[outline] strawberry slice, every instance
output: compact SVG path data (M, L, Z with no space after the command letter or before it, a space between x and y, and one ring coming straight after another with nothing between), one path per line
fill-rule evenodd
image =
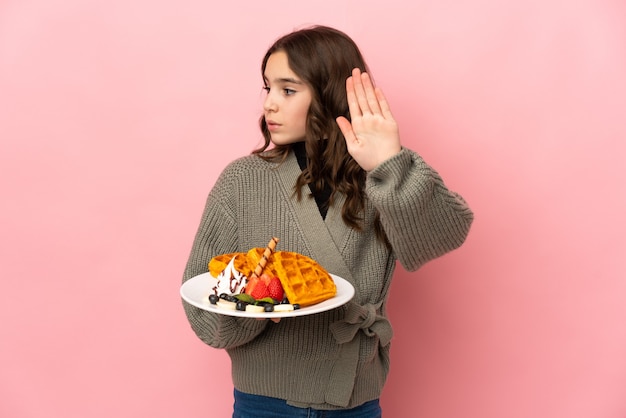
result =
M259 282L260 281L258 277L254 276L247 278L246 287L245 285L244 293L250 295L253 291L256 286Z
M271 297L268 286L272 282L273 278L264 272L260 277L253 276L248 279L244 292L252 297L257 300L269 297ZM277 300L282 300L282 298ZM282 285L281 288L282 291Z
M278 302L282 301L284 297L284 290L280 281L277 277L272 277L267 287L268 289L269 296Z
M269 293L267 285L267 281L262 276L259 278L253 277L249 282L246 287L246 292L256 300L262 299L269 296Z
M262 299L269 296L269 293L268 288L263 282L259 282L250 293L250 296L257 300Z

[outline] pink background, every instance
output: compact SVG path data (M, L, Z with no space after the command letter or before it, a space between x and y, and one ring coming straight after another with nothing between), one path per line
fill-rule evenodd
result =
M392 371L381 401L387 417L463 418L626 418L626 192L624 168L626 160L626 6L619 0L442 1L430 0L369 2L333 0L309 2L206 1L88 0L5 0L0 3L0 179L1 190L0 417L227 417L231 408L232 390L226 353L201 344L186 323L178 293L182 272L207 192L226 163L258 146L257 118L261 108L260 58L274 38L310 22L332 25L349 33L360 45L399 122L404 144L420 152L470 203L477 217L466 246L410 274L400 269L393 286L390 313L396 332L392 345Z

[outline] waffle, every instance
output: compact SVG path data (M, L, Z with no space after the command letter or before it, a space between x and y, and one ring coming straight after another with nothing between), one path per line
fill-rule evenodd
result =
M264 252L264 248L251 248L246 255L248 262L248 267L251 271L258 264L261 259ZM273 265L274 258L278 252L274 252L268 259L263 271L269 274L277 277L277 273Z
M331 276L319 263L308 257L295 252L277 251L270 256L263 271L280 279L286 296L291 304L298 304L303 307L315 304L334 297L337 291L336 286ZM235 268L247 276L251 275L264 253L264 248L253 248L243 257L244 253L233 253L216 256L209 262L209 270L214 277L224 270L234 255L238 255L235 261Z
M337 291L335 283L329 273L318 263L312 259L299 253L283 251L277 251L269 259L264 271L268 271L275 276L279 278L289 302L293 304L298 304L303 307L315 304L331 298L335 295ZM260 248L255 248L248 252L249 264L256 265L264 250Z
M216 277L226 268L228 264L231 260L233 256L238 256L235 260L234 266L236 270L240 272L246 276L250 276L252 272L255 265L249 266L248 259L244 253L229 253L225 254L219 255L211 259L208 266L210 274L214 277Z

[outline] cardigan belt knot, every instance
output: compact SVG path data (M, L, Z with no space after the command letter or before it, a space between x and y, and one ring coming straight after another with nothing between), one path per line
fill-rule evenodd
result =
M390 343L393 333L390 322L383 316L378 314L382 301L375 304L369 304L360 305L353 303L347 304L347 311L344 319L331 324L330 328L334 337L338 343L343 344L352 341L360 329L369 337L378 336L381 346L385 346Z
M329 387L334 389L325 393L325 401L331 404L346 407L350 400L356 379L361 340L355 336L359 330L369 337L378 337L380 345L384 347L390 343L393 332L390 322L383 316L378 313L383 301L375 304L359 305L355 303L348 303L345 318L330 325L331 331L336 341L342 346L336 366L332 368Z

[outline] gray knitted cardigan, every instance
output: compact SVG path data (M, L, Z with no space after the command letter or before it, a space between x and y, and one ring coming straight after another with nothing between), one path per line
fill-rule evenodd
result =
M344 197L339 197L323 219L313 198L294 199L293 186L301 170L292 151L282 164L269 163L252 154L228 164L209 194L182 281L207 271L210 259L215 255L233 252L245 252L254 247L264 247L273 235L280 239L277 250L299 252L315 259L330 272L348 280L357 289L354 299L346 305L324 313L283 319L279 322L217 315L183 303L190 325L199 338L212 347L226 349L231 359L233 384L239 391L285 399L291 405L324 409L350 408L379 397L389 370L389 353L392 331L384 310L397 259L408 271L414 271L425 263L458 247L464 242L474 216L461 196L447 189L439 175L416 152L403 148L400 153L367 174L366 186L367 200L362 232L345 225L340 215ZM376 209L380 214L381 221L392 250L375 237L373 225Z

